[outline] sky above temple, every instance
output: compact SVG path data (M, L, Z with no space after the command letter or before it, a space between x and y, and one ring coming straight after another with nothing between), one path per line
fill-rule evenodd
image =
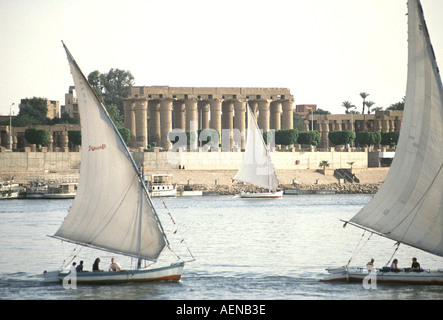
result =
M344 113L343 101L351 101L361 113L362 100L359 93L366 92L370 94L367 99L376 103L373 107L387 107L402 100L405 94L407 66L407 0L272 0L155 0L0 0L0 115L8 115L12 104L12 111L16 115L21 98L42 97L64 103L64 95L73 83L61 41L63 40L86 75L95 70L105 73L113 67L130 71L135 79L135 85L143 86L164 85L179 87L282 87L290 89L296 104L313 104L332 113ZM421 0L438 63L443 66L443 0Z

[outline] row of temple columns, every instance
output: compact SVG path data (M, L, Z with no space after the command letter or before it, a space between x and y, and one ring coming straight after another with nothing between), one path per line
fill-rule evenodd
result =
M145 148L148 143L156 142L157 145L167 150L172 146L168 138L169 132L174 129L182 129L188 131L200 129L215 129L221 135L223 130L227 129L231 130L236 129L243 133L246 127L246 107L249 106L258 121L259 128L265 132L271 129L277 130L293 128L293 99L281 100L263 99L257 100L235 99L216 99L200 100L196 98L181 99L164 98L151 100L143 99L124 99L125 126L130 130L132 146ZM245 149L245 137L242 135L240 148ZM149 109L149 133L147 121ZM233 147L231 138L231 148Z

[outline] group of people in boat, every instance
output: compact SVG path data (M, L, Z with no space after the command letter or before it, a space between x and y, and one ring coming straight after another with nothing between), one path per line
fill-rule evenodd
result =
M406 268L402 269L398 268L398 260L394 259L389 270L390 271L394 272L407 271L413 271L417 272L422 271L421 267L416 257L412 258L412 263L410 268ZM367 264L366 266L369 272L375 270L374 265L374 259L372 258ZM384 272L385 268L383 268Z
M111 263L108 270L110 272L114 272L121 271L122 269L121 265L114 259L116 258L112 258L111 261ZM100 258L96 258L93 265L92 270L94 272L102 272L105 270L101 270L99 267L99 263L101 262ZM73 262L73 267L75 267L77 273L78 272L82 272L87 270L83 270L83 261L80 261L79 265L76 264L76 262Z

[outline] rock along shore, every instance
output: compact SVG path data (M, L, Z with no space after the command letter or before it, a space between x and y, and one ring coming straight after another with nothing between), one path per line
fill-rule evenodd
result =
M316 169L290 170L277 170L277 172L280 183L279 189L320 190L332 191L337 194L375 194L385 179L390 168L369 168L367 169L357 169L352 171L360 181L360 183L343 183L333 175L333 170L327 170L325 174ZM223 195L234 195L242 192L254 192L263 191L263 189L257 187L233 180L237 170L190 170L171 169L167 170L146 171L147 178L150 174L173 174L174 184L177 184L178 190L194 190ZM79 170L71 171L67 172L55 172L47 173L41 172L40 174L25 172L10 172L6 174L0 174L0 180L9 180L13 179L15 182L25 184L31 180L41 179L39 180L62 179L65 177L78 177Z

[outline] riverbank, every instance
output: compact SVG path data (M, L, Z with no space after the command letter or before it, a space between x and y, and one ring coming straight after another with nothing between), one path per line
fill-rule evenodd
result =
M342 182L333 175L333 170L327 170L325 174L319 170L277 170L277 172L280 183L279 189L320 190L332 191L338 194L351 194L358 193L371 194L376 193L385 179L390 168L370 168L366 169L354 169L353 172L361 183L354 183ZM193 190L224 195L237 194L242 191L247 192L257 192L262 190L252 185L244 184L240 182L232 180L238 170L194 170L166 169L164 170L147 171L145 175L156 174L173 174L173 183L177 184L178 190ZM70 170L68 171L32 173L26 172L14 172L6 174L0 174L0 180L13 180L17 183L25 184L32 180L49 180L78 177L79 170Z
M338 194L371 194L376 193L385 179L390 168L370 168L366 169L353 170L353 172L360 181L360 183L352 183L342 182L333 175L333 170L327 170L326 174L317 170L277 170L277 172L280 183L279 189L319 190L332 191ZM258 192L263 190L252 185L248 185L237 181L232 180L237 171L235 170L183 170L173 169L175 170L148 171L147 175L156 173L173 174L174 181L177 185L179 191L186 190L202 191L224 195L237 194L241 192Z

